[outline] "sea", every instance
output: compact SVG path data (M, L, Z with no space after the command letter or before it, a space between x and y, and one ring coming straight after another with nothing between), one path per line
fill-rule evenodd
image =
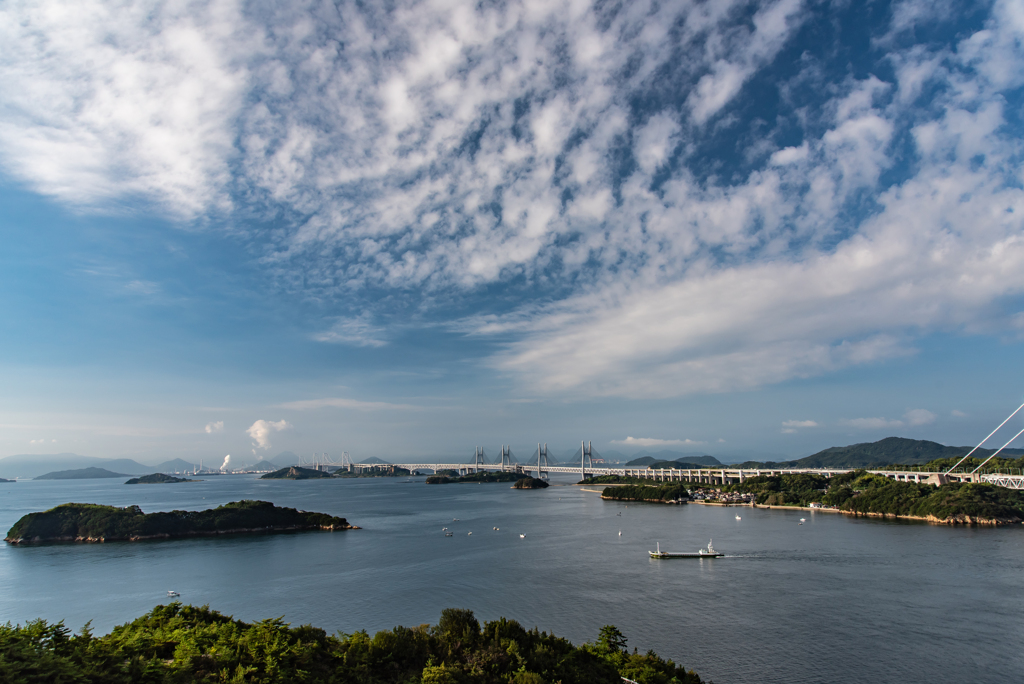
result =
M168 602L167 590L178 591L182 602L209 607L247 621L276 617L346 633L435 623L444 607L471 608L481 622L504 616L579 643L596 639L602 625L616 625L639 652L652 650L716 683L1013 682L1024 678L1024 527L951 527L857 518L826 512L611 502L555 476L548 489L521 491L500 483L425 485L423 477L295 481L261 480L256 475L221 475L195 483L127 486L122 480L28 481L0 485L0 531L5 531L24 514L68 502L138 505L145 511L198 510L245 498L346 517L358 530L154 541L3 546L0 550L0 622L60 621L77 632L86 622L99 634ZM695 551L712 540L723 558L651 560L648 550Z

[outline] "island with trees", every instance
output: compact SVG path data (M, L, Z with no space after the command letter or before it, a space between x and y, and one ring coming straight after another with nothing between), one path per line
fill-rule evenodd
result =
M516 489L541 489L549 487L549 483L543 479L527 476L516 481L511 488Z
M94 504L68 503L43 512L26 514L10 528L5 540L12 544L40 542L88 542L131 541L231 534L286 532L308 530L337 530L358 529L342 518L320 513L300 511L293 508L279 507L265 501L244 500L201 511L177 510L145 514L138 506L118 507Z
M444 609L436 626L397 627L370 635L365 631L331 634L310 624L293 627L279 618L247 623L210 609L175 603L160 605L134 621L116 627L107 635L95 636L87 626L75 635L61 622L53 624L38 619L23 625L0 625L0 660L3 664L3 682L101 682L105 684L245 682L315 684L545 684L621 684L625 681L647 684L702 684L699 675L650 651L629 653L625 636L613 626L602 627L595 642L577 646L563 638L502 618L480 624L470 609Z
M676 482L665 484L644 484L606 487L602 493L602 499L620 501L633 501L669 504L685 503L689 498L688 490L684 484Z
M95 467L88 467L84 468L50 472L33 478L35 480L70 480L85 479L116 478L125 477L127 474L114 472L103 468Z
M317 479L328 479L332 477L330 473L310 468L305 468L297 466L290 466L262 475L260 479L287 479L294 480Z
M898 481L862 470L857 470L830 477L816 474L788 474L752 477L743 482L718 487L721 492L745 492L754 494L756 505L778 506L823 507L854 515L916 519L945 524L1018 524L1024 521L1024 492L984 483L966 483L954 482L938 486L931 484Z
M201 480L196 480L172 476L161 473L153 473L155 474L144 475L136 478L132 478L124 483L130 485L139 484L158 484L173 483L198 482Z

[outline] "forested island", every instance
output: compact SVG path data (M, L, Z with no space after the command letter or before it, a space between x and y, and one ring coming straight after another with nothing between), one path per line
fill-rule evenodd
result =
M512 488L515 489L541 489L546 488L550 485L548 482L542 479L527 476L516 481Z
M61 505L47 511L27 514L11 527L4 541L14 544L37 542L71 541L82 542L130 541L227 534L262 533L308 530L334 530L357 529L342 518L320 513L299 511L293 508L279 507L265 501L243 500L201 511L176 510L146 514L137 506L121 508L103 505L70 503Z
M330 473L310 468L305 468L297 466L292 466L279 469L273 472L262 475L260 479L289 479L293 480L316 479L328 479L332 477Z
M13 483L17 481L8 479L0 478L0 483Z
M666 484L642 484L611 487L606 487L601 494L602 499L622 501L641 501L655 503L682 503L689 499L689 493L684 483L675 482Z
M815 474L788 474L752 477L741 483L720 486L721 492L748 492L754 494L758 505L808 506L815 504L855 515L912 518L947 524L1014 524L1024 522L1024 492L984 483L951 483L938 486L921 483L897 481L861 470L828 477Z
M5 682L82 682L110 684L218 683L223 682L321 684L546 684L622 684L624 679L645 684L702 684L699 675L649 651L628 653L626 638L613 626L602 627L596 642L576 646L564 638L521 626L518 622L502 618L480 625L471 610L445 608L436 626L397 627L370 635L365 631L332 635L312 625L292 627L279 618L247 623L210 609L174 603L158 607L132 622L115 627L110 634L97 637L86 627L76 635L62 624L35 620L23 626L0 625L0 658Z
M470 483L476 483L515 482L523 476L517 473L501 471L495 472L482 471L478 472L456 477L444 475L436 475L426 477L426 484Z
M196 482L201 481L172 476L161 473L150 474L130 479L124 483L129 485L140 484L156 484L173 483Z

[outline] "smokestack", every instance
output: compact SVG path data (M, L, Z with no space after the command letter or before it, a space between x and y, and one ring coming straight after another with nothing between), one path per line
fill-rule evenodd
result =
M223 463L220 468L220 471L224 472L230 463L231 457L230 455L226 455L226 456Z

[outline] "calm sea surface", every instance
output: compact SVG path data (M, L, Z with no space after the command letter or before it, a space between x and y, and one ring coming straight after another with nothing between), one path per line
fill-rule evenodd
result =
M205 508L246 497L343 516L362 530L134 543L70 544L0 548L0 622L45 618L78 629L89 619L100 633L164 603L167 589L179 591L184 602L207 605L244 620L278 617L347 632L436 622L443 607L470 607L481 620L506 616L580 642L595 638L601 625L615 624L641 652L651 648L716 682L1010 682L1024 679L1024 529L970 529L858 520L835 514L697 506L622 505L566 485L539 491L513 491L505 484L426 486L421 478L267 482L252 476L220 476L195 484L124 486L121 480L0 483L0 531L5 532L21 515L70 501L141 506L146 511ZM712 537L726 559L651 561L647 549L695 551Z

